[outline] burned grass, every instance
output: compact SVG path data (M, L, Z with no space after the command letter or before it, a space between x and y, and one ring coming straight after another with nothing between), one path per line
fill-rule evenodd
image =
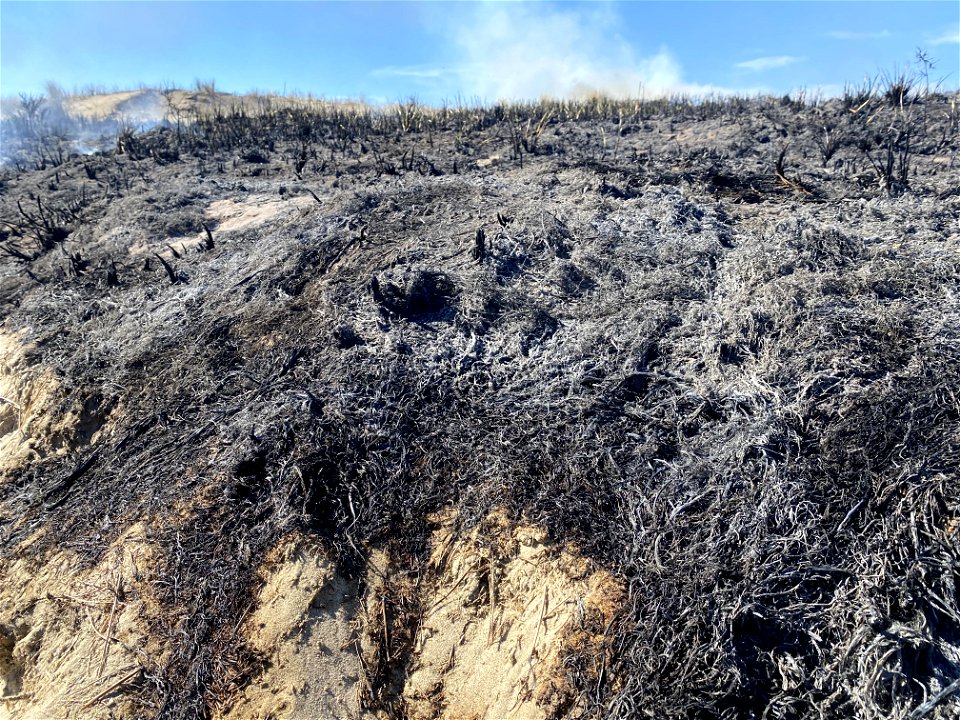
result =
M0 470L1 572L66 547L79 568L97 568L123 533L138 523L149 528L154 562L137 591L152 600L148 634L166 652L143 659L122 691L141 717L206 718L262 674L267 657L241 630L271 582L261 569L287 538L299 534L320 546L361 598L371 556L384 552L396 570L379 590L381 623L373 623L356 712L394 718L456 711L437 701L416 662L417 629L432 621L419 589L439 579L429 568L437 514L456 510L450 537L469 538L504 516L576 551L624 591L601 623L586 612L556 644L555 674L533 690L542 717L715 717L949 717L956 707L960 636L957 563L960 337L957 139L951 99L930 95L925 127L913 124L908 176L887 178L863 153L902 148L838 103L812 107L769 101L636 108L556 105L437 117L410 107L388 119L280 110L253 118L237 112L135 137L116 152L3 176L0 276L5 337L20 337L28 366L63 390L44 412L76 415L56 449L36 442L30 459ZM825 122L854 132L826 158L816 141ZM860 110L904 122L901 110L876 97ZM4 441L31 428L3 420ZM20 361L3 386L28 382ZM5 599L3 623L25 611ZM490 596L489 569L474 579Z

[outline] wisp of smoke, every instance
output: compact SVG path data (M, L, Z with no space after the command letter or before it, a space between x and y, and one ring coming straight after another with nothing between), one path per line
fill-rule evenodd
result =
M94 96L69 98L60 92L49 92L42 96L23 96L19 98L5 98L0 106L0 137L2 144L0 151L0 165L10 164L24 166L47 162L56 162L73 153L88 154L111 147L115 143L118 133L125 129L145 131L165 122L168 111L167 103L161 93L155 90L146 90L127 94L131 96L114 104L107 95L95 110L96 102L84 107L82 102L97 100Z
M652 55L640 57L617 30L618 19L612 8L601 6L588 10L555 8L545 5L485 4L477 7L472 15L452 29L450 34L461 62L456 72L457 92L487 101L533 99L541 97L581 98L599 94L615 97L656 97L680 94L694 95L727 94L731 92L722 88L683 82L681 66L666 48L662 48Z

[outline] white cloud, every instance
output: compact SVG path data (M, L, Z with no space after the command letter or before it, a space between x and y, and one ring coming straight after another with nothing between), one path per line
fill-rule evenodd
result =
M440 68L434 68L422 66L388 66L383 68L375 69L370 73L375 77L400 77L420 79L434 79L443 77L451 74L451 71Z
M761 57L746 61L736 63L735 67L753 71L760 71L784 67L793 64L805 61L805 57L789 56L771 56Z
M930 41L933 45L956 44L960 44L960 29L955 29L953 30L949 30Z
M455 59L446 73L429 76L437 92L484 101L534 99L541 97L586 97L596 93L619 97L655 97L677 94L700 95L733 93L730 89L684 81L681 66L665 47L641 57L618 32L615 11L608 5L598 5L585 9L532 4L528 5L491 3L474 6L440 31L451 44L449 52Z
M841 40L870 40L883 39L892 37L892 33L885 29L880 31L870 32L846 31L832 31L827 34L830 38Z

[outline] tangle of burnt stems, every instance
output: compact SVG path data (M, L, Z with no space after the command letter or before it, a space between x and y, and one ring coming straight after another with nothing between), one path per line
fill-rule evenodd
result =
M345 572L359 576L369 548L387 545L397 561L415 567L426 552L430 512L453 505L462 528L472 528L496 507L550 531L623 579L629 600L614 627L615 666L596 684L573 657L569 665L583 715L689 717L921 717L950 712L958 658L958 325L957 170L939 159L957 154L956 99L926 94L907 105L873 91L869 96L813 105L790 100L648 103L631 111L614 102L539 104L437 114L412 104L389 116L292 108L223 111L174 127L127 135L114 151L3 175L2 298L8 330L27 330L33 367L52 369L62 385L61 410L82 405L113 434L72 438L67 456L42 455L0 487L4 556L15 557L38 527L47 532L34 554L62 545L93 564L129 524L147 519L160 554L152 589L162 611L150 628L173 652L147 666L136 690L145 717L203 718L223 695L249 681L261 661L244 647L235 629L256 595L256 568L277 540L295 529L321 536ZM318 202L296 218L221 237L202 211L213 200L266 192L289 198L310 192ZM129 244L142 236L170 246L152 259L130 257ZM390 693L368 698L370 705L402 717L402 702ZM909 123L908 172L896 170L904 145L895 123ZM843 140L826 156L824 129ZM404 667L379 668L381 684ZM684 145L676 135L710 138Z

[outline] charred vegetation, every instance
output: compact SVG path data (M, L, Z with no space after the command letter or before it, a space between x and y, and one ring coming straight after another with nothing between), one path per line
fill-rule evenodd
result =
M157 606L150 631L169 642L167 655L141 654L141 671L124 686L145 718L202 718L253 677L263 662L237 634L258 589L257 568L270 548L294 530L317 539L357 583L374 548L422 567L433 513L456 508L456 533L470 533L496 511L541 527L623 581L627 596L609 625L610 661L599 673L570 650L568 680L578 696L554 716L641 717L650 708L669 718L949 717L960 677L960 482L960 296L957 97L890 86L821 102L797 98L626 102L607 100L435 109L409 101L388 112L345 107L219 107L168 127L122 133L111 151L4 169L0 199L0 298L4 331L25 338L31 367L51 373L62 390L53 412L86 407L85 429L0 474L0 565L62 545L92 565L132 523L146 522L162 557L149 590ZM362 694L367 709L401 719L406 711L399 693L420 608L396 587L383 591L383 643Z

